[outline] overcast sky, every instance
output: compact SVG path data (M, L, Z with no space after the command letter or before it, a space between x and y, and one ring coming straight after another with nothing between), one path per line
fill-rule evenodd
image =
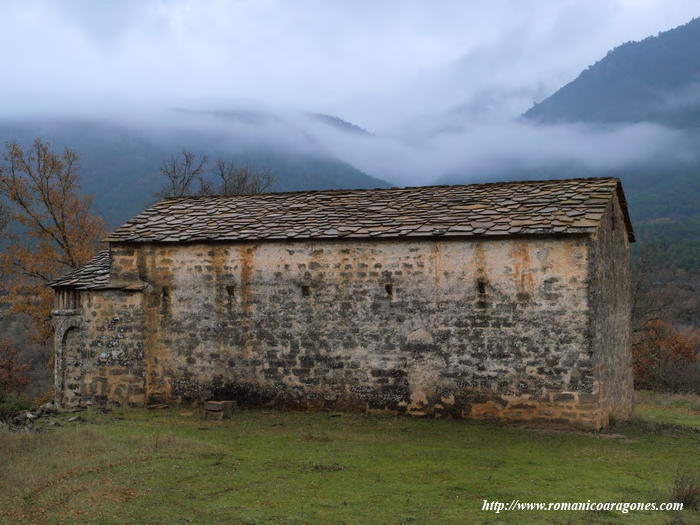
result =
M255 104L271 108L332 113L386 137L402 135L403 145L412 138L405 130L458 107L487 107L487 119L516 116L564 84L615 46L629 40L637 40L684 23L700 13L699 0L442 0L438 1L388 0L1 0L0 43L4 51L0 103L3 114L88 111L145 107L225 107L231 104ZM381 156L381 151L355 154Z

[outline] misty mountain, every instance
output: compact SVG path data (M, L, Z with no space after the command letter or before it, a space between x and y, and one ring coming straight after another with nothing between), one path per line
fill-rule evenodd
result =
M271 172L275 180L273 191L318 189L389 187L388 183L363 172L327 152L315 138L317 134L326 132L325 127L341 133L357 133L354 125L327 115L321 122L316 117L280 115L263 111L244 109L225 111L196 111L180 109L162 114L157 114L136 120L109 119L49 118L0 121L0 142L15 141L27 146L37 136L49 141L54 148L70 147L79 154L82 185L85 192L93 195L96 210L113 226L128 219L152 203L163 182L158 174L161 163L185 148L199 154L205 154L212 161L219 157Z
M372 134L365 129L350 122L344 120L336 116L319 113L310 113L309 116L317 120L342 131L356 135L367 136L372 136Z
M689 155L629 166L600 174L619 176L624 183L636 227L641 237L656 241L700 241L700 147L700 30L700 18L639 42L630 42L613 49L601 60L581 73L577 78L525 113L525 119L545 124L566 123L593 123L600 126L618 126L642 122L650 122L681 131L691 150ZM562 174L582 171L577 166L565 166ZM599 174L584 170L584 174Z
M574 80L540 103L535 105L524 114L527 118L545 123L582 122L609 124L614 123L654 122L677 128L700 128L700 17L684 25L637 42L628 42L608 52L604 58L585 70Z
M700 19L695 19L687 24L638 42L626 43L612 50L601 60L584 71L574 80L526 112L521 121L524 126L550 134L552 138L550 156L531 165L518 158L503 158L499 164L487 167L482 176L490 180L545 179L598 176L614 176L622 179L638 240L667 244L669 260L687 267L700 268L700 128ZM587 162L560 158L556 135L573 130L583 131L582 139L633 129L641 126L663 131L674 140L666 144L662 152L613 167L595 167L589 160L597 154L593 151ZM456 183L474 179L456 169L440 181L446 183ZM612 144L598 143L600 158L626 145L619 142ZM642 143L630 143L630 148L640 148Z

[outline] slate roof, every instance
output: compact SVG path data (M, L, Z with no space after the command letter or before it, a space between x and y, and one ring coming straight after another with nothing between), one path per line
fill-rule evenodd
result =
M624 211L630 242L634 238L620 181L614 178L577 179L492 183L465 185L378 189L307 191L250 195L171 198L158 202L111 233L106 240L110 242L159 242L242 241L323 239L398 238L497 236L541 234L565 234L588 233L595 231L610 200L617 194Z
M92 289L101 289L109 287L111 259L109 250L102 250L95 255L90 261L83 266L49 283L49 287L55 287L68 286L83 290Z

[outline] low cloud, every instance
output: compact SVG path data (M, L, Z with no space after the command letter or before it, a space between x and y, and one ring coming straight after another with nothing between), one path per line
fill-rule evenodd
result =
M531 168L573 161L596 171L665 156L687 157L683 135L650 123L610 128L535 125L519 118L523 112L567 82L611 48L627 40L640 39L688 21L698 12L696 0L532 0L446 1L437 3L417 0L333 2L318 0L127 0L111 3L82 0L9 0L4 3L0 31L5 73L0 90L0 110L5 118L79 117L114 121L175 144L183 135L198 133L216 138L221 147L242 150L260 145L340 158L367 172L397 184L424 184L450 175L477 179L502 173L516 165ZM372 132L372 136L349 133L308 115L317 113L336 115ZM683 104L686 99L680 96L671 103Z
M582 170L588 174L604 173L635 165L690 162L698 158L694 139L683 131L651 123L616 125L572 124L540 124L521 117L477 120L472 125L464 125L458 113L424 120L401 133L361 133L348 123L330 121L310 114L258 106L254 109L244 106L224 111L203 111L181 110L151 115L147 120L150 124L131 122L129 126L150 138L160 136L162 145L175 151L182 145L206 143L209 149L241 155L254 150L280 150L285 152L336 158L397 185L417 185L438 183L442 181L480 181L542 171L549 175L559 166Z
M480 123L459 128L445 126L442 132L404 139L400 136L355 137L337 133L318 133L319 139L329 151L350 163L370 173L380 174L393 183L417 185L449 180L454 181L481 181L496 177L508 177L510 173L535 172L539 169L550 171L558 166L573 166L589 172L609 172L629 166L660 162L688 162L696 157L692 140L682 132L659 125L647 123L612 126L569 124L546 125L529 122L523 119L514 119Z

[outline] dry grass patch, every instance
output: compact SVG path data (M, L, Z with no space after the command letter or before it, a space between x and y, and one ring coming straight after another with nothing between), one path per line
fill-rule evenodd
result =
M314 464L306 467L301 471L308 472L337 472L345 470L345 467L338 463L335 462L331 463L320 463Z
M694 412L700 415L700 395L694 394L679 394L644 391L636 391L637 401L641 404L660 407L685 409L690 413Z
M43 517L60 515L68 519L80 518L103 504L123 504L139 496L139 490L132 485L122 483L118 478L120 470L131 468L135 465L191 453L204 446L168 433L155 433L130 437L127 441L117 439L98 426L78 424L53 431L12 433L0 430L0 517L16 522L44 523Z
M310 432L307 432L301 435L301 440L306 442L315 443L329 443L333 440L327 434Z

